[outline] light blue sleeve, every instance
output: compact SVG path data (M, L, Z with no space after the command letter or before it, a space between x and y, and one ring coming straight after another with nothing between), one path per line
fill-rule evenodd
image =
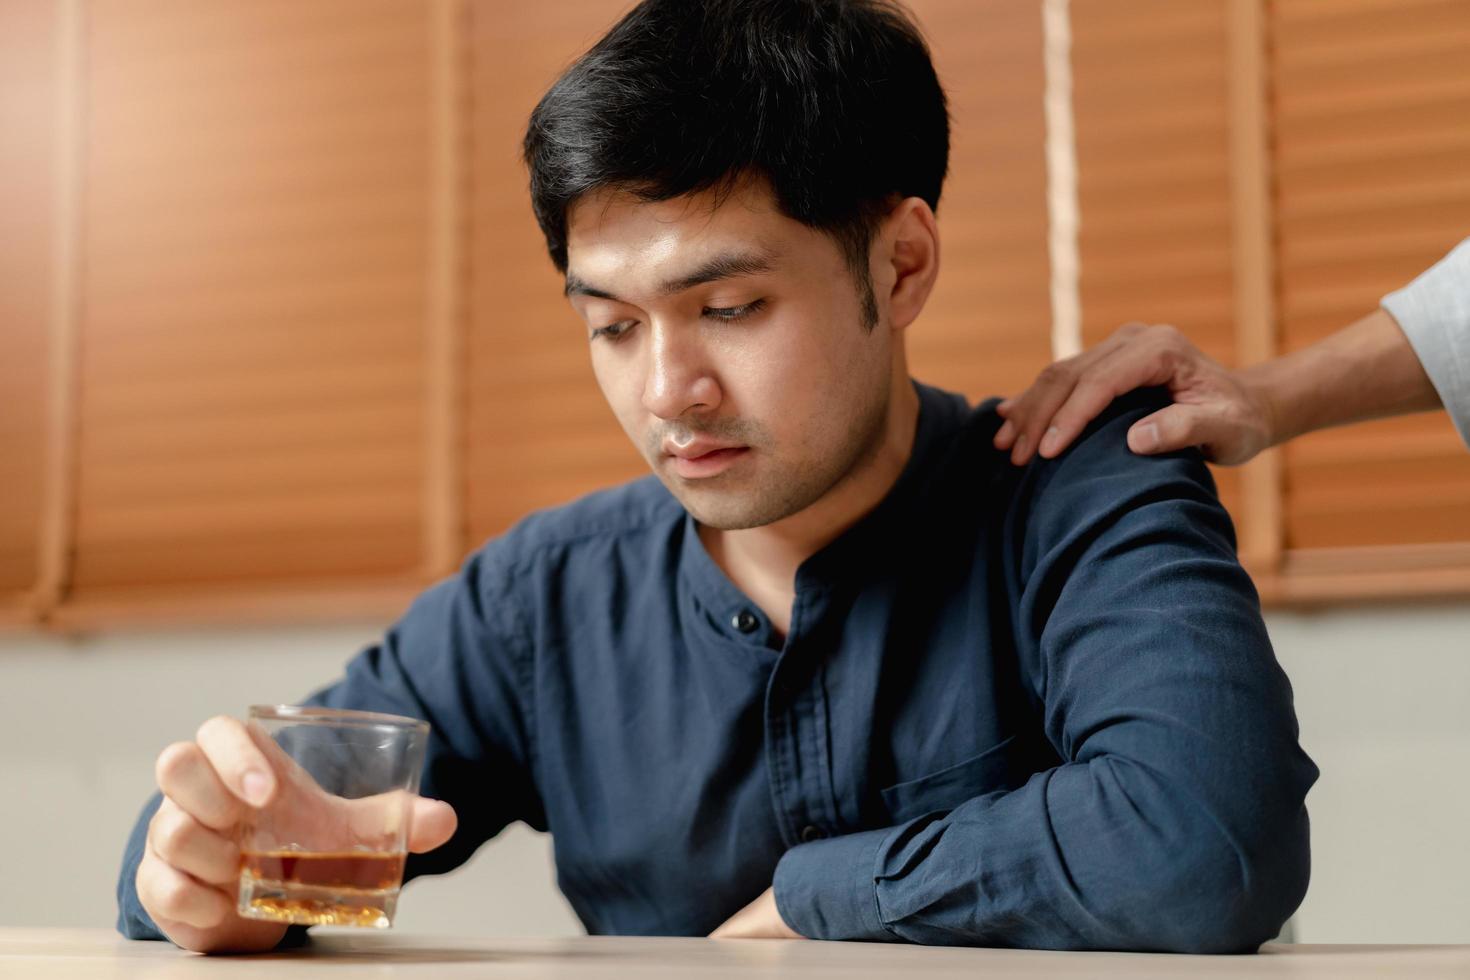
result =
M1449 413L1462 439L1470 446L1470 239L1466 239L1407 286L1384 297L1381 304L1400 325Z

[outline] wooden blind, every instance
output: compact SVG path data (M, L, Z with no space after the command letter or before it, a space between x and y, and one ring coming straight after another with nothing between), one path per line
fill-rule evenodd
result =
M565 301L531 213L518 149L530 111L559 73L631 5L617 0L580 0L554 5L477 5L474 9L474 191L469 403L467 423L467 513L472 542L497 532L528 512L648 471L615 421L593 380L583 331ZM908 333L912 372L921 379L979 397L1018 390L1047 362L1049 346L1040 13L1030 0L923 0L910 5L930 39L940 75L950 95L954 126L951 174L939 212L945 269L924 314Z
M425 341L430 295L431 192L431 5L408 0L220 0L196 5L151 0L100 0L88 6L83 239L78 411L79 445L74 602L103 601L119 592L241 585L411 576L419 570L422 551Z
M560 72L628 8L632 0L521 4L474 0L91 0L0 4L0 481L0 612L60 573L59 623L112 625L155 603L169 619L181 597L248 618L251 594L291 598L286 615L365 609L386 613L461 554L532 510L647 472L595 386L584 339L532 218L518 149L530 108ZM1456 0L1072 0L1084 340L1095 344L1126 319L1175 322L1220 361L1297 348L1361 315L1470 231L1470 61L1470 6ZM912 0L951 100L954 151L940 219L945 261L936 292L907 340L915 376L977 397L1020 390L1050 357L1041 11L1035 0ZM1443 417L1423 417L1317 435L1287 450L1284 498L1274 493L1277 468L1221 472L1222 496L1273 561L1260 579L1269 598L1470 590L1470 461ZM1261 80L1254 118L1243 118L1242 49ZM1243 316L1245 280L1260 284L1254 327ZM64 74L56 59L69 36L81 64ZM1255 252L1242 246L1243 213L1257 215ZM59 82L78 92L61 131ZM59 201L76 203L76 221L59 227ZM1253 213L1240 195L1254 185L1263 192ZM1249 155L1241 132L1268 134ZM48 513L65 533L38 533Z
M530 207L527 173L520 161L520 146L531 110L559 73L631 5L620 0L569 0L555 4L476 4L471 8L474 189L471 208L471 281L466 430L466 516L472 545L502 530L531 510L555 504L648 471L602 398L591 372L584 331L562 294L562 282L551 263Z
M5 609L19 610L22 599L37 585L45 453L48 346L52 288L54 237L58 19L56 9L44 3L0 3L0 501L0 619L6 618Z
M1407 283L1470 232L1470 5L1460 0L1280 0L1270 7L1274 138L1282 341L1287 350L1307 345L1372 310L1382 295ZM1470 457L1443 414L1405 418L1316 434L1287 446L1285 512L1289 567L1315 574L1357 564L1403 563L1402 547L1439 546L1420 553L1429 560L1462 567L1470 583ZM1419 588L1399 573L1399 588Z
M965 393L975 402L988 396L1019 393L1050 360L1050 311L1047 227L1042 20L1035 0L913 0L908 4L923 28L951 104L951 167L939 209L942 261L939 280L921 318L907 332L911 374L920 380Z
M1236 361L1228 82L1227 3L1222 0L1072 0L1074 107L1079 179L1081 297L1085 346L1099 343L1125 322L1170 323L1181 329L1206 353L1228 365ZM1214 468L1222 499L1238 522L1242 520L1239 471Z

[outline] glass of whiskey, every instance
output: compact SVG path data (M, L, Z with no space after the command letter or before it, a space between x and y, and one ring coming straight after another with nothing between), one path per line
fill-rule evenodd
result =
M237 913L244 917L297 924L386 928L392 924L404 868L411 805L418 792L429 728L427 722L389 714L296 706L252 706L246 729L271 762L279 788L269 805L250 814L240 829L241 862Z

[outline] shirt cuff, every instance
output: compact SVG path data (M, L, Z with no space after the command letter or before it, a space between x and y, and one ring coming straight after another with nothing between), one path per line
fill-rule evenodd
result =
M878 905L875 868L881 845L892 829L878 829L802 844L787 851L777 864L773 885L777 909L788 926L807 938L829 940L893 940L897 939L882 923Z
M1383 297L1380 304L1399 324L1451 417L1462 439L1470 446L1470 240L1466 240L1407 286Z

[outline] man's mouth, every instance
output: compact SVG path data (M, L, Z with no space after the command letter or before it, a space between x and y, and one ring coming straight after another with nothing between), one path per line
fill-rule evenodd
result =
M666 450L670 463L677 474L684 479L705 479L722 473L750 452L748 446L722 446L696 443L683 447L674 447L673 451Z

